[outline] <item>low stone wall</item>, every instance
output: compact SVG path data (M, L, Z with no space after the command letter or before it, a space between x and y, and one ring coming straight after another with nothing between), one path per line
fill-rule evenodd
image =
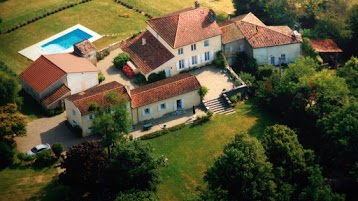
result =
M242 93L240 94L245 95L247 92L247 87L245 83L234 71L231 67L227 66L224 68L228 71L229 71L230 76L232 76L234 80L238 80L242 83L241 84L240 86L236 86L233 88L229 90L225 91L222 92L222 94L228 101L230 104L229 98L232 96L236 95L238 93Z

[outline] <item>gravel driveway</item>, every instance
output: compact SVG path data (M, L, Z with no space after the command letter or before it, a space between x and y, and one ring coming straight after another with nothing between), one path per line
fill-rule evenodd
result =
M23 137L16 137L15 140L17 144L18 151L24 152L39 144L44 143L48 143L51 145L56 142L59 142L63 144L65 149L66 150L73 145L78 144L85 140L89 140L98 139L97 135L86 138L79 137L75 134L67 127L65 123L66 119L66 114L64 111L62 114L55 116L42 118L29 122L27 126L27 135Z

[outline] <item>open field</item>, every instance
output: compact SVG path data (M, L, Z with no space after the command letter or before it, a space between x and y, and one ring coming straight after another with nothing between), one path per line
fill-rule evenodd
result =
M93 1L76 6L54 14L30 24L15 31L7 34L0 35L0 60L4 61L5 63L17 73L19 73L25 69L31 62L26 58L17 53L20 50L34 44L78 23L100 34L109 34L120 33L120 35L116 37L105 38L106 44L104 44L99 41L97 48L102 48L112 43L128 37L137 32L146 28L145 22L147 18L140 14L124 7L119 4L115 3L111 0L93 0ZM123 18L117 15L121 13L126 13L130 14L130 18Z
M158 191L159 197L163 200L185 200L191 198L196 192L197 186L203 186L204 182L202 179L206 170L207 166L212 164L215 157L219 156L227 143L232 140L235 134L239 132L246 132L253 136L260 138L266 126L272 125L275 123L269 116L263 115L261 111L251 102L247 102L237 106L235 115L216 115L213 120L202 125L192 126L188 126L183 129L148 141L155 148L155 152L158 156L165 155L168 159L168 166L164 168L161 173L163 180Z

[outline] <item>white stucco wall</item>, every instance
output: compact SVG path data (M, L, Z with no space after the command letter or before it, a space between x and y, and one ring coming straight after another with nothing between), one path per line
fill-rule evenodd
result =
M67 85L71 90L71 94L75 94L83 91L90 88L95 86L99 84L98 81L98 72L84 72L82 73L71 73L67 74Z
M67 100L69 99L65 99L65 103L67 119L70 124L74 127L77 125L81 128L83 128L82 120L80 111L77 108L73 103L74 102Z
M275 65L279 65L279 56L280 58L282 54L285 54L286 59L287 60L282 63L289 63L293 62L298 58L301 53L301 43L295 43L297 44L293 44L278 46L259 48L253 49L253 56L257 61L258 65L272 64L271 63L271 57L275 57Z
M200 104L200 97L197 90L190 92L177 96L157 102L137 108L132 109L132 112L133 124L136 124L145 120L154 118L159 118L163 116L163 115L174 111L178 109L176 107L175 105L176 101L181 99L182 100L184 104L184 108L182 109L187 109L191 108ZM149 114L144 114L144 110L148 107L151 111L151 113ZM162 110L160 107L161 104L166 104L167 108Z

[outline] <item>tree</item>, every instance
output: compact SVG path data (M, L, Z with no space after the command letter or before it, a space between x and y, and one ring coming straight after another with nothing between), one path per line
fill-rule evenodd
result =
M334 193L330 187L330 186L324 184L324 180L320 169L318 166L310 168L310 175L308 179L309 181L309 185L305 188L303 190L299 197L299 200L306 201L304 200L319 201L323 200L328 201L341 201L345 200L345 197L341 195Z
M322 157L325 162L327 167L334 170L337 174L339 172L344 175L348 175L349 172L353 166L358 160L358 137L357 133L358 129L358 103L355 102L348 106L333 112L329 114L318 120L317 124L322 130L323 134L322 153Z
M95 133L102 135L104 144L108 149L108 153L110 157L110 147L114 145L120 138L122 134L129 132L129 128L131 123L127 107L127 101L124 97L117 93L112 92L107 94L106 94L104 98L106 103L110 106L102 108L95 108L95 117L92 123L92 128Z
M108 176L109 182L113 192L125 191L128 190L133 189L141 191L156 191L157 186L159 183L159 169L163 161L163 158L155 158L153 155L153 150L150 144L146 144L140 141L125 141L115 146L112 151L112 155L109 160Z
M123 53L119 53L118 56L115 57L113 62L115 67L121 69L122 69L122 68L130 59L130 57L128 53L122 52Z
M340 77L345 79L348 87L352 96L358 98L358 58L354 57L353 57L349 60L348 60L342 68L338 69L337 74Z
M208 184L208 188L215 195L217 200L274 200L275 196L275 191L276 185L273 180L272 168L272 164L268 162L262 146L256 138L249 137L248 135L238 134L233 141L226 145L222 155L217 158L212 166L208 168L207 172L205 174L204 179Z
M349 13L350 13L348 17L348 24L352 33L351 40L349 44L351 45L351 54L355 56L358 56L358 48L356 44L358 44L358 5L356 4L357 5L353 5Z
M5 73L0 71L0 106L3 106L9 103L13 103L18 102L19 96L18 98L18 94L21 88L16 78L10 76Z
M16 105L14 104L7 104L7 105L0 107L0 138L8 137L12 138L26 135L26 127L27 123L26 120L26 116L23 115L17 112Z
M64 150L63 145L62 143L54 143L52 146L52 150L57 158L59 158L61 155L63 151Z
M198 92L201 99L202 101L203 99L208 92L209 90L206 86L202 86L199 90Z
M253 95L254 94L256 89L255 84L256 80L254 76L252 74L243 72L239 72L241 73L239 75L242 80L243 80L247 87L247 90L249 95ZM241 81L240 84L241 86Z
M263 147L265 148L266 154L270 161L273 165L276 181L278 185L278 190L285 192L287 187L292 187L293 192L292 190L291 199L297 196L300 191L307 183L308 172L308 168L313 165L313 161L314 155L311 150L305 150L298 140L296 133L292 130L286 126L282 125L275 125L266 128L264 132L263 139ZM297 194L293 194L295 190Z
M85 141L80 144L72 146L66 153L66 157L59 167L66 170L59 175L60 182L66 185L74 186L74 188L86 190L93 190L101 184L103 183L103 178L105 170L108 164L107 156L102 147L100 142L96 141L88 142L90 141Z
M12 164L13 163L14 153L14 148L5 140L1 141L0 142L0 169L2 169Z

